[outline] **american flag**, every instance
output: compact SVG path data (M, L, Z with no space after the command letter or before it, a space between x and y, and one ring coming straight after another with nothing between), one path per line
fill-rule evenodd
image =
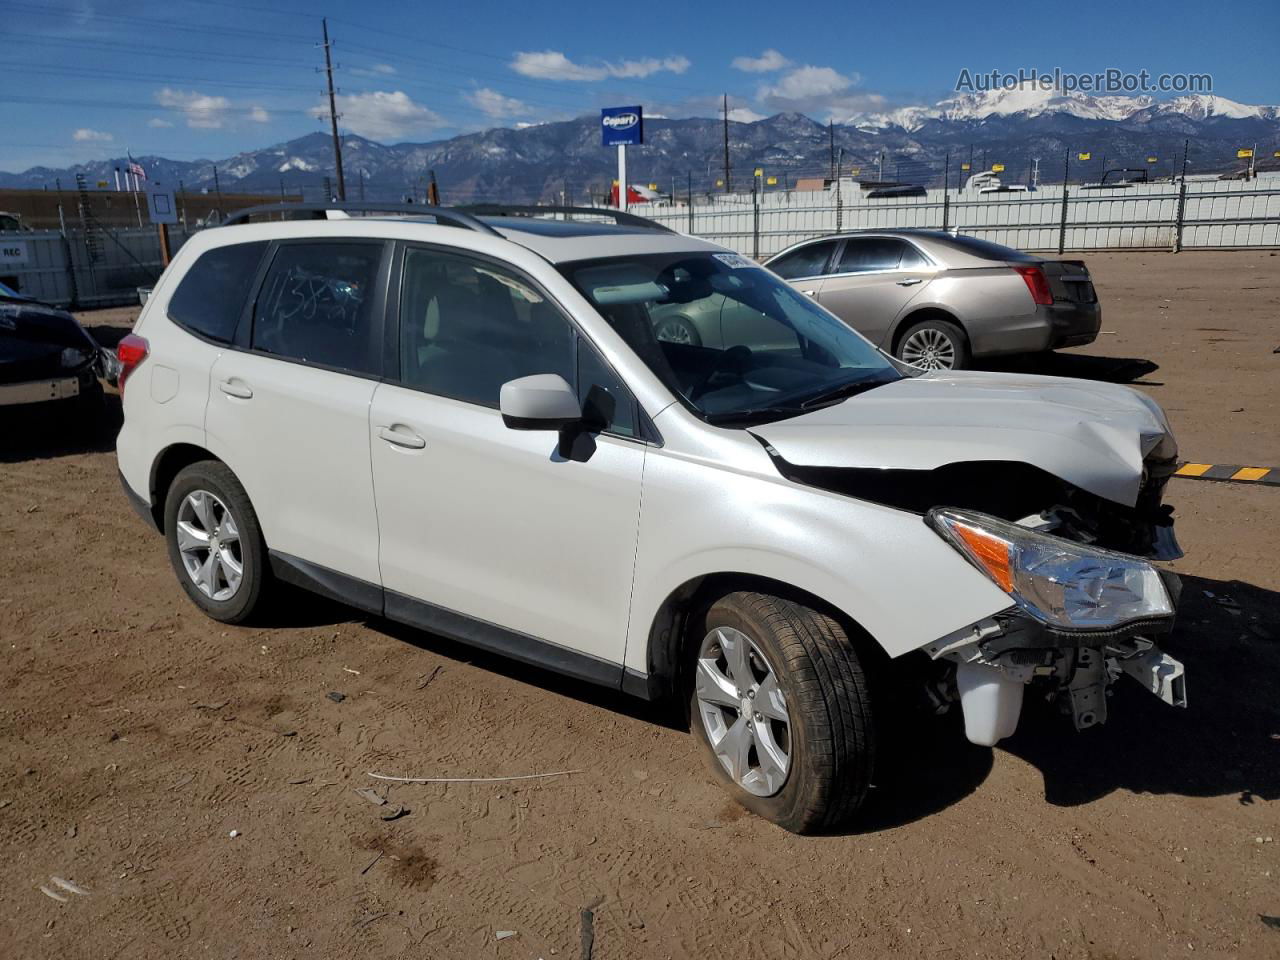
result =
M130 173L142 179L147 179L147 176L143 167L138 163L130 159L128 167Z

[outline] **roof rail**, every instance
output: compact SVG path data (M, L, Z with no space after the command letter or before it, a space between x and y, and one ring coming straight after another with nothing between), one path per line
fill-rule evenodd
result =
M311 216L295 216L290 219L327 219L326 214L331 211L343 213L391 213L434 217L437 222L496 236L501 236L496 230L467 213L455 209L418 204L334 201L328 202L277 203L255 206L235 211L220 226L228 226L247 222L250 217L271 214L311 214Z
M631 226L671 233L675 232L664 225L650 219L612 208L602 207L558 206L495 204L474 204L461 206L454 209L476 216L522 216L533 217L550 214L563 214L587 216L601 216L613 219L617 225Z

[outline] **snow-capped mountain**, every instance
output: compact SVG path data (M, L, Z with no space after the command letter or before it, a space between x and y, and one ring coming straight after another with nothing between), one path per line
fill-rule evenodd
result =
M1272 152L1280 146L1280 108L1246 105L1211 95L1192 95L1161 101L1023 89L957 96L931 106L914 106L854 118L833 128L800 113L786 113L751 121L730 120L731 187L750 191L753 169L761 168L782 187L799 179L829 176L833 160L843 156L845 174L856 168L858 178L939 185L948 171L953 183L963 160L979 168L1002 162L1011 181L1028 181L1037 158L1042 182L1056 181L1063 156L1090 150L1092 167L1071 166L1072 177L1100 178L1106 167L1148 166L1150 155L1158 158L1154 173L1167 176L1189 140L1189 170L1194 173L1239 169L1238 148L1259 145L1259 165L1273 166ZM601 147L598 115L513 128L500 127L427 143L381 144L352 134L342 137L347 197L385 200L423 193L427 176L434 170L445 202L558 200L565 193L579 202L606 194L614 176L615 154ZM278 197L284 191L318 201L334 180L332 144L328 134L315 133L220 160L173 161L160 157L137 157L152 178L191 191L249 192ZM646 117L646 142L628 156L634 183L655 183L665 191L717 191L723 174L723 122L718 118L673 119ZM90 184L113 181L114 168L127 162L117 157L62 169L34 168L21 173L0 173L0 187L73 188L78 173Z
M1067 115L1082 119L1123 122L1149 112L1162 116L1182 116L1199 122L1216 116L1234 119L1280 119L1280 107L1247 105L1209 94L1192 94L1158 102L1152 96L1092 95L1076 91L1066 92L1029 85L961 95L940 101L932 106L907 106L884 112L860 114L847 118L844 122L865 131L879 131L894 127L910 132L918 131L930 120L957 122L986 120L993 117Z

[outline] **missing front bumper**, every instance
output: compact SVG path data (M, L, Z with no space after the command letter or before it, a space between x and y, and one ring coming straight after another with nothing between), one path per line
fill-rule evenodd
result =
M1138 684L1170 706L1186 708L1185 670L1181 662L1160 650L1149 638L1131 635L1090 641L1082 636L1080 644L1065 646L1010 647L1006 625L992 619L924 648L931 658L956 664L955 698L960 701L968 740L988 747L1015 733L1027 686L1035 682L1063 704L1078 731L1106 722L1108 714L1107 690L1123 673L1132 677Z

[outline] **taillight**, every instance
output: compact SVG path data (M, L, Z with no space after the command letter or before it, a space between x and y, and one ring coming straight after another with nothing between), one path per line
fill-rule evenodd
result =
M1013 266L1014 270L1021 275L1036 305L1052 305L1054 300L1045 275L1041 267L1037 266Z
M129 334L120 340L117 346L117 356L120 366L117 384L122 396L124 391L126 380L131 374L148 355L149 351L149 342L144 338L134 334Z

